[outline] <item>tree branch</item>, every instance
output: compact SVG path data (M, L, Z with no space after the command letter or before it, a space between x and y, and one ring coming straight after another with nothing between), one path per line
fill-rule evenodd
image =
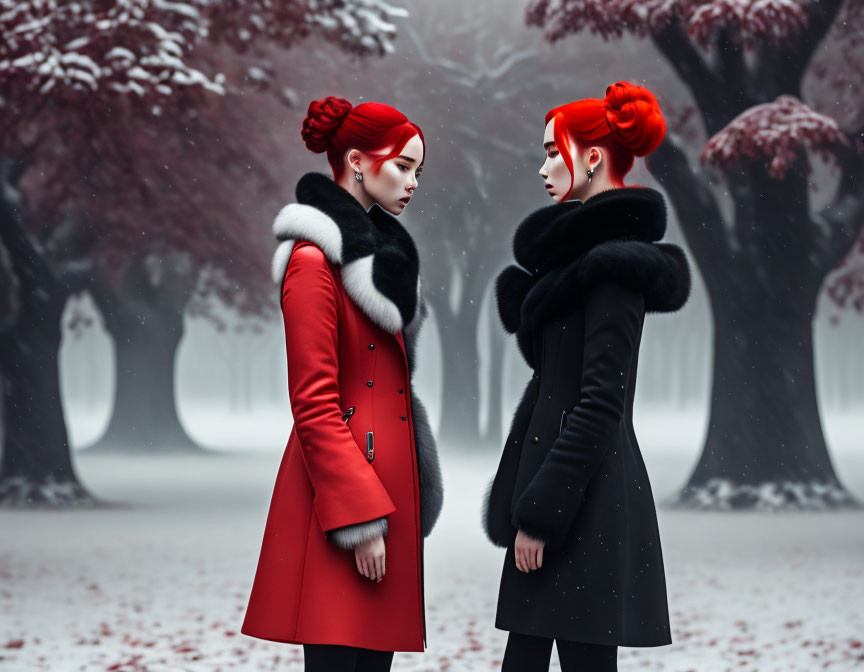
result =
M754 103L750 85L750 75L744 59L740 40L735 39L728 27L723 27L718 33L715 43L718 68L721 80L726 83L726 89L729 94L736 97L732 104L735 108L742 109L749 107Z
M729 257L730 247L725 231L723 219L707 179L703 172L692 169L675 133L668 133L659 147L648 157L647 166L664 188L673 204L683 233L688 244L703 270L717 265L717 256Z
M864 229L864 197L861 193L861 184L864 179L864 155L857 148L855 135L860 139L864 133L863 129L850 138L850 144L837 151L837 159L841 169L841 177L832 201L815 216L816 223L823 231L821 248L823 259L828 268L834 269L841 262Z
M720 130L735 114L729 110L728 101L723 98L726 84L717 73L706 63L697 49L682 29L680 22L676 21L668 23L660 32L652 34L652 41L690 90L695 99L709 136Z
M825 36L831 28L844 4L844 0L821 0L810 4L807 8L809 19L808 29L797 37L793 48L762 42L757 49L757 64L754 80L759 89L765 93L766 99L772 99L783 93L791 94L800 98L801 81L815 53Z

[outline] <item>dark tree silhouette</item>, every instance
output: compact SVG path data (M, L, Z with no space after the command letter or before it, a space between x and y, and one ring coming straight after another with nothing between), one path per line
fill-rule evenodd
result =
M0 240L0 332L9 327L17 317L19 305L19 292L18 279L14 272L11 257L5 245ZM2 428L2 416L0 416L0 428Z
M860 3L825 0L817 3L792 0L745 1L735 0L588 0L577 3L535 0L527 8L527 24L542 27L550 42L585 29L611 40L627 33L650 39L688 89L708 140L697 162L690 155L679 128L671 127L662 146L648 159L649 168L668 193L708 291L715 323L714 364L709 429L699 462L674 504L700 508L825 508L858 504L837 478L827 451L817 406L813 360L812 324L816 301L827 276L850 254L864 224L864 197L859 186L864 175L860 118L844 126L832 99L839 102L853 62L831 57L842 48L855 50L863 24ZM814 154L832 156L840 170L835 194L824 210L814 212L807 178ZM812 74L835 85L810 106L804 100L805 79ZM832 49L819 51L830 31Z
M20 305L14 322L1 333L0 372L4 381L4 443L0 465L0 504L8 506L61 505L92 503L73 472L60 400L57 366L61 314L70 295L90 290L102 309L118 351L118 398L109 436L152 447L155 435L182 443L185 437L173 404L173 360L182 330L183 310L207 312L207 298L216 297L240 310L255 314L268 295L251 290L268 286L255 246L260 239L254 208L277 188L265 171L256 170L252 158L265 140L245 135L252 110L224 103L232 88L225 78L190 63L220 61L205 50L224 44L226 53L245 53L263 37L287 48L300 37L317 36L359 55L389 53L395 28L386 18L405 14L379 1L332 0L321 2L199 4L154 2L46 4L0 0L0 154L3 158L3 201L0 235L20 285Z

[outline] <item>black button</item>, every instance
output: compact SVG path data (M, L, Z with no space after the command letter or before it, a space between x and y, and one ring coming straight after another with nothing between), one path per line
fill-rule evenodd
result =
M401 390L398 390L399 395L400 394L404 394L404 390L403 389L399 389Z
M370 343L368 346L369 351L370 350L374 350L375 348L375 347L374 343Z
M531 439L531 443L534 444L538 444L539 442L539 437L535 436L534 435Z
M371 388L373 385L373 381L369 380L371 381L367 381L366 385Z
M405 416L400 416L400 419L404 421L408 420L407 419L407 417Z

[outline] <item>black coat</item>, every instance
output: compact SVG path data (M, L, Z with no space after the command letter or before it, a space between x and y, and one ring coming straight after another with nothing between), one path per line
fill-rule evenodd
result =
M666 231L666 210L662 194L645 186L606 190L586 200L553 205L534 212L517 227L513 242L514 256L522 267L511 265L498 276L496 290L499 314L507 332L516 333L520 351L534 371L516 411L499 466L484 503L484 527L492 543L507 548L495 627L520 633L576 641L635 647L671 644L665 580L657 519L651 488L632 423L638 354L645 312L674 312L684 304L691 288L688 263L680 246L657 242ZM517 530L546 541L541 569L524 574L515 567L513 544Z

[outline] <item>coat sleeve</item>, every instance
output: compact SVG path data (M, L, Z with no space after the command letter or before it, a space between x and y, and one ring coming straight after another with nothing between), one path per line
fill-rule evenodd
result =
M386 516L395 511L395 507L373 468L355 441L350 429L342 419L338 381L338 312L335 283L324 254L314 245L302 245L292 252L283 283L281 302L285 329L290 403L303 458L314 493L314 508L321 527L336 545L347 548L386 531Z
M589 483L612 443L623 418L629 382L628 378L633 353L637 349L644 311L644 299L641 294L607 281L593 287L586 299L584 349L580 399L567 416L565 429L553 444L544 461L514 507L512 523L527 535L544 541L549 548L562 545L576 517Z

